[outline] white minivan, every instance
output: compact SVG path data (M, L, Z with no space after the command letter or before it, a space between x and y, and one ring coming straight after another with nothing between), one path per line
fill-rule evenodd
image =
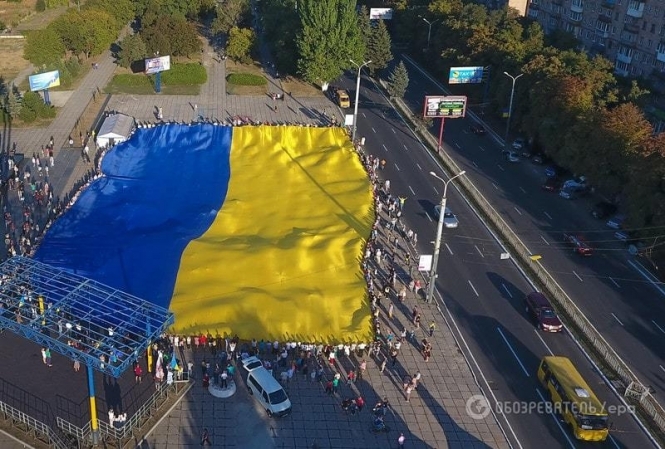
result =
M256 357L249 357L241 361L243 368L248 372L246 381L249 393L253 395L267 412L268 416L282 417L291 413L292 407L291 403L286 393L278 381L264 367L260 359Z

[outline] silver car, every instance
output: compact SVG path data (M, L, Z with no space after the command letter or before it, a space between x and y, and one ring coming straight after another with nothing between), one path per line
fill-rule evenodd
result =
M457 228L459 223L457 218L455 214L447 207L445 209L443 223L445 228L449 228L452 229ZM435 215L438 221L440 215L441 207L440 205L435 205Z

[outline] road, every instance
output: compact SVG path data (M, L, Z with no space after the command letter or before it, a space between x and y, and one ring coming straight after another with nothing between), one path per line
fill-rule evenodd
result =
M477 364L472 367L485 387L502 403L541 403L546 392L539 387L535 374L540 358L549 354L565 355L572 359L599 397L610 405L619 406L620 402L567 334L547 335L538 332L523 312L523 296L534 289L512 262L500 259L501 248L484 225L455 189L449 189L448 205L458 216L461 226L455 230L445 230L439 269L438 290L446 307L443 312L456 322L461 338ZM431 170L443 177L442 169L367 79L361 88L357 135L366 137L366 151L388 161L382 176L391 180L391 192L407 197L404 214L407 225L417 233L420 253L431 253L429 242L434 240L436 227L433 211L441 196L444 185L428 174ZM500 415L500 420L517 447L586 447L574 439L557 417L543 413ZM614 428L610 439L597 447L650 447L651 443L630 415L612 416ZM353 94L353 79L338 81ZM474 182L480 181L478 172L469 170L468 175ZM450 127L447 132L450 139L461 133Z
M640 262L628 254L626 246L613 237L614 231L605 226L605 220L594 220L589 214L595 199L568 200L540 189L544 179L544 167L525 160L515 165L502 160L500 146L490 136L480 137L465 131L472 122L467 119L446 121L446 137L447 149L459 165L469 172L477 186L533 252L543 255L541 262L562 286L615 350L629 365L645 385L651 386L657 392L665 393L665 347L662 343L665 336L665 289L645 279ZM414 67L410 66L411 85L407 97L410 107L420 110L425 93L441 93L441 89ZM566 232L582 233L596 250L592 257L579 257L563 242L562 235Z

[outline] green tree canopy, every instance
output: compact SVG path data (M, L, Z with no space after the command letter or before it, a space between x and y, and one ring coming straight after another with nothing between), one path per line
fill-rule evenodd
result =
M85 9L92 8L102 10L107 12L112 15L120 26L123 26L135 18L136 14L136 3L132 0L88 0L85 5Z
M300 13L302 28L297 40L299 52L298 70L306 81L325 85L330 81L340 76L344 70L352 66L350 59L358 61L362 59L365 50L357 23L357 16L355 12L355 0L300 0L298 5Z
M122 67L128 68L135 62L143 59L148 55L147 48L143 40L139 34L133 34L125 37L120 43L120 50L118 53L118 64Z
M226 49L226 54L232 59L243 63L247 63L251 62L251 53L256 44L256 34L250 29L244 28L232 27L229 33Z
M374 75L377 70L384 69L393 58L391 50L391 39L385 24L383 20L379 20L377 24L372 28L368 44L366 48L365 57L371 62L368 66L371 74Z
M39 67L57 62L65 55L65 47L58 33L51 26L44 29L32 31L27 33L24 49L24 58L29 61L35 66Z
M398 65L394 69L390 75L387 88L389 93L392 97L403 98L408 86L409 80L408 72L405 65L401 60Z
M162 55L188 56L201 50L202 44L198 38L198 34L194 25L181 16L174 16L162 15L153 23L142 30L141 35L146 45L148 55L158 53Z
M216 14L214 19L211 25L211 29L214 34L220 34L228 35L231 29L235 26L240 26L251 14L249 0L225 0L219 3L215 10Z
M264 37L275 58L277 66L280 72L285 73L296 74L299 55L297 46L293 45L299 35L301 27L301 22L296 7L295 0L275 0L270 2L261 2L260 6L262 10L260 15L263 19Z

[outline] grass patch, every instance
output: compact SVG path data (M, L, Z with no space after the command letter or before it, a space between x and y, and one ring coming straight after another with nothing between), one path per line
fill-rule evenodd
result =
M267 84L267 80L262 76L246 73L233 73L227 76L227 82L231 84L243 86L264 86Z
M24 39L0 39L0 54L2 54L2 58L0 58L0 75L4 78L5 82L9 82L15 79L19 72L28 67L30 63L23 58Z
M227 83L226 88L227 94L232 95L255 96L262 96L267 95L268 91L266 86L243 86Z
M293 96L300 97L324 97L325 95L320 89L313 85L305 82L296 78L289 76L281 79L281 84L283 92L290 92Z

